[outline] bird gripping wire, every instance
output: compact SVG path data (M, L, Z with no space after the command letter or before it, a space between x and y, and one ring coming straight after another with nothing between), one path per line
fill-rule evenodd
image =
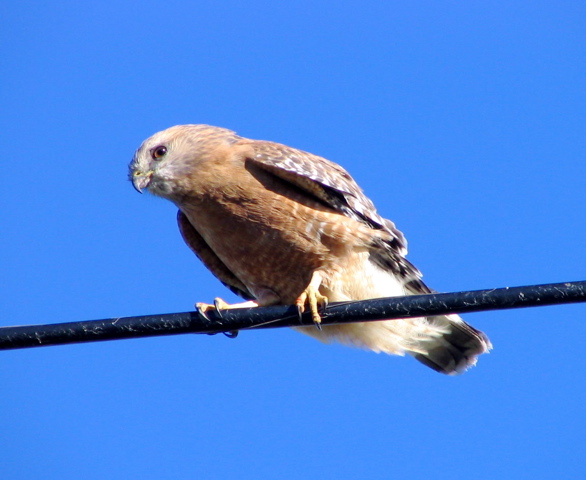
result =
M174 313L52 324L0 327L0 350L143 337L193 333L211 334L263 328L314 326L310 313L299 316L296 306L273 306L251 308L222 310L221 315L213 311L207 313L205 317L197 312ZM441 315L452 313L462 313L586 302L586 281L571 282L448 293L440 293L332 303L321 314L323 325Z

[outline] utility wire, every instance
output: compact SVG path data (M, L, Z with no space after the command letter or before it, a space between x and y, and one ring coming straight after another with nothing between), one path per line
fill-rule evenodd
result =
M208 334L225 333L229 336L235 336L237 331L264 328L303 326L315 326L309 314L299 315L295 306L264 307L210 311L204 316L196 312L190 312L130 317L53 324L0 327L0 350L143 337L193 333ZM331 303L321 314L323 325L440 315L451 313L460 313L586 302L586 281L501 288L484 290L385 298L359 301Z

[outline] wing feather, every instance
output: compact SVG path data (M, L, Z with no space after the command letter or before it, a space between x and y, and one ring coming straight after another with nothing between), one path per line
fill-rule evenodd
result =
M392 272L402 279L407 290L413 293L428 293L432 292L421 280L421 272L405 258L407 251L407 242L402 232L398 230L393 222L380 216L374 205L346 170L339 165L322 157L277 143L262 141L250 141L254 148L254 157L249 160L272 174L294 185L338 212L366 225L376 231L377 235L373 235L373 242L371 254L371 260L382 268Z

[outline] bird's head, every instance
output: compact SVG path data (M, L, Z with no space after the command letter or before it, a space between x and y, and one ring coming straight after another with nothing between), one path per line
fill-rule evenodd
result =
M141 193L145 189L155 195L171 199L181 194L182 183L197 170L197 163L203 160L210 145L220 142L232 142L238 138L231 130L205 125L178 125L157 133L145 140L136 152L129 166L129 178L135 189Z

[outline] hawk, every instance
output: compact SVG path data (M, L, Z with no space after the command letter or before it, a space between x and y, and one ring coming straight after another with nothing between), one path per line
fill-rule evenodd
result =
M227 129L205 125L179 125L157 133L142 143L130 163L129 176L135 188L168 199L178 207L178 225L185 242L210 271L227 287L248 302L234 306L263 306L295 303L302 312L308 306L317 327L295 327L300 331L325 342L334 341L379 352L400 355L408 353L424 364L441 373L450 374L460 373L476 363L477 356L490 350L492 345L483 333L467 324L457 315L320 326L319 308L330 302L433 293L422 281L420 272L406 259L407 241L394 223L380 216L374 205L344 168L322 157L277 143L244 138ZM218 299L216 306L220 308L232 307ZM198 303L202 311L211 306Z

